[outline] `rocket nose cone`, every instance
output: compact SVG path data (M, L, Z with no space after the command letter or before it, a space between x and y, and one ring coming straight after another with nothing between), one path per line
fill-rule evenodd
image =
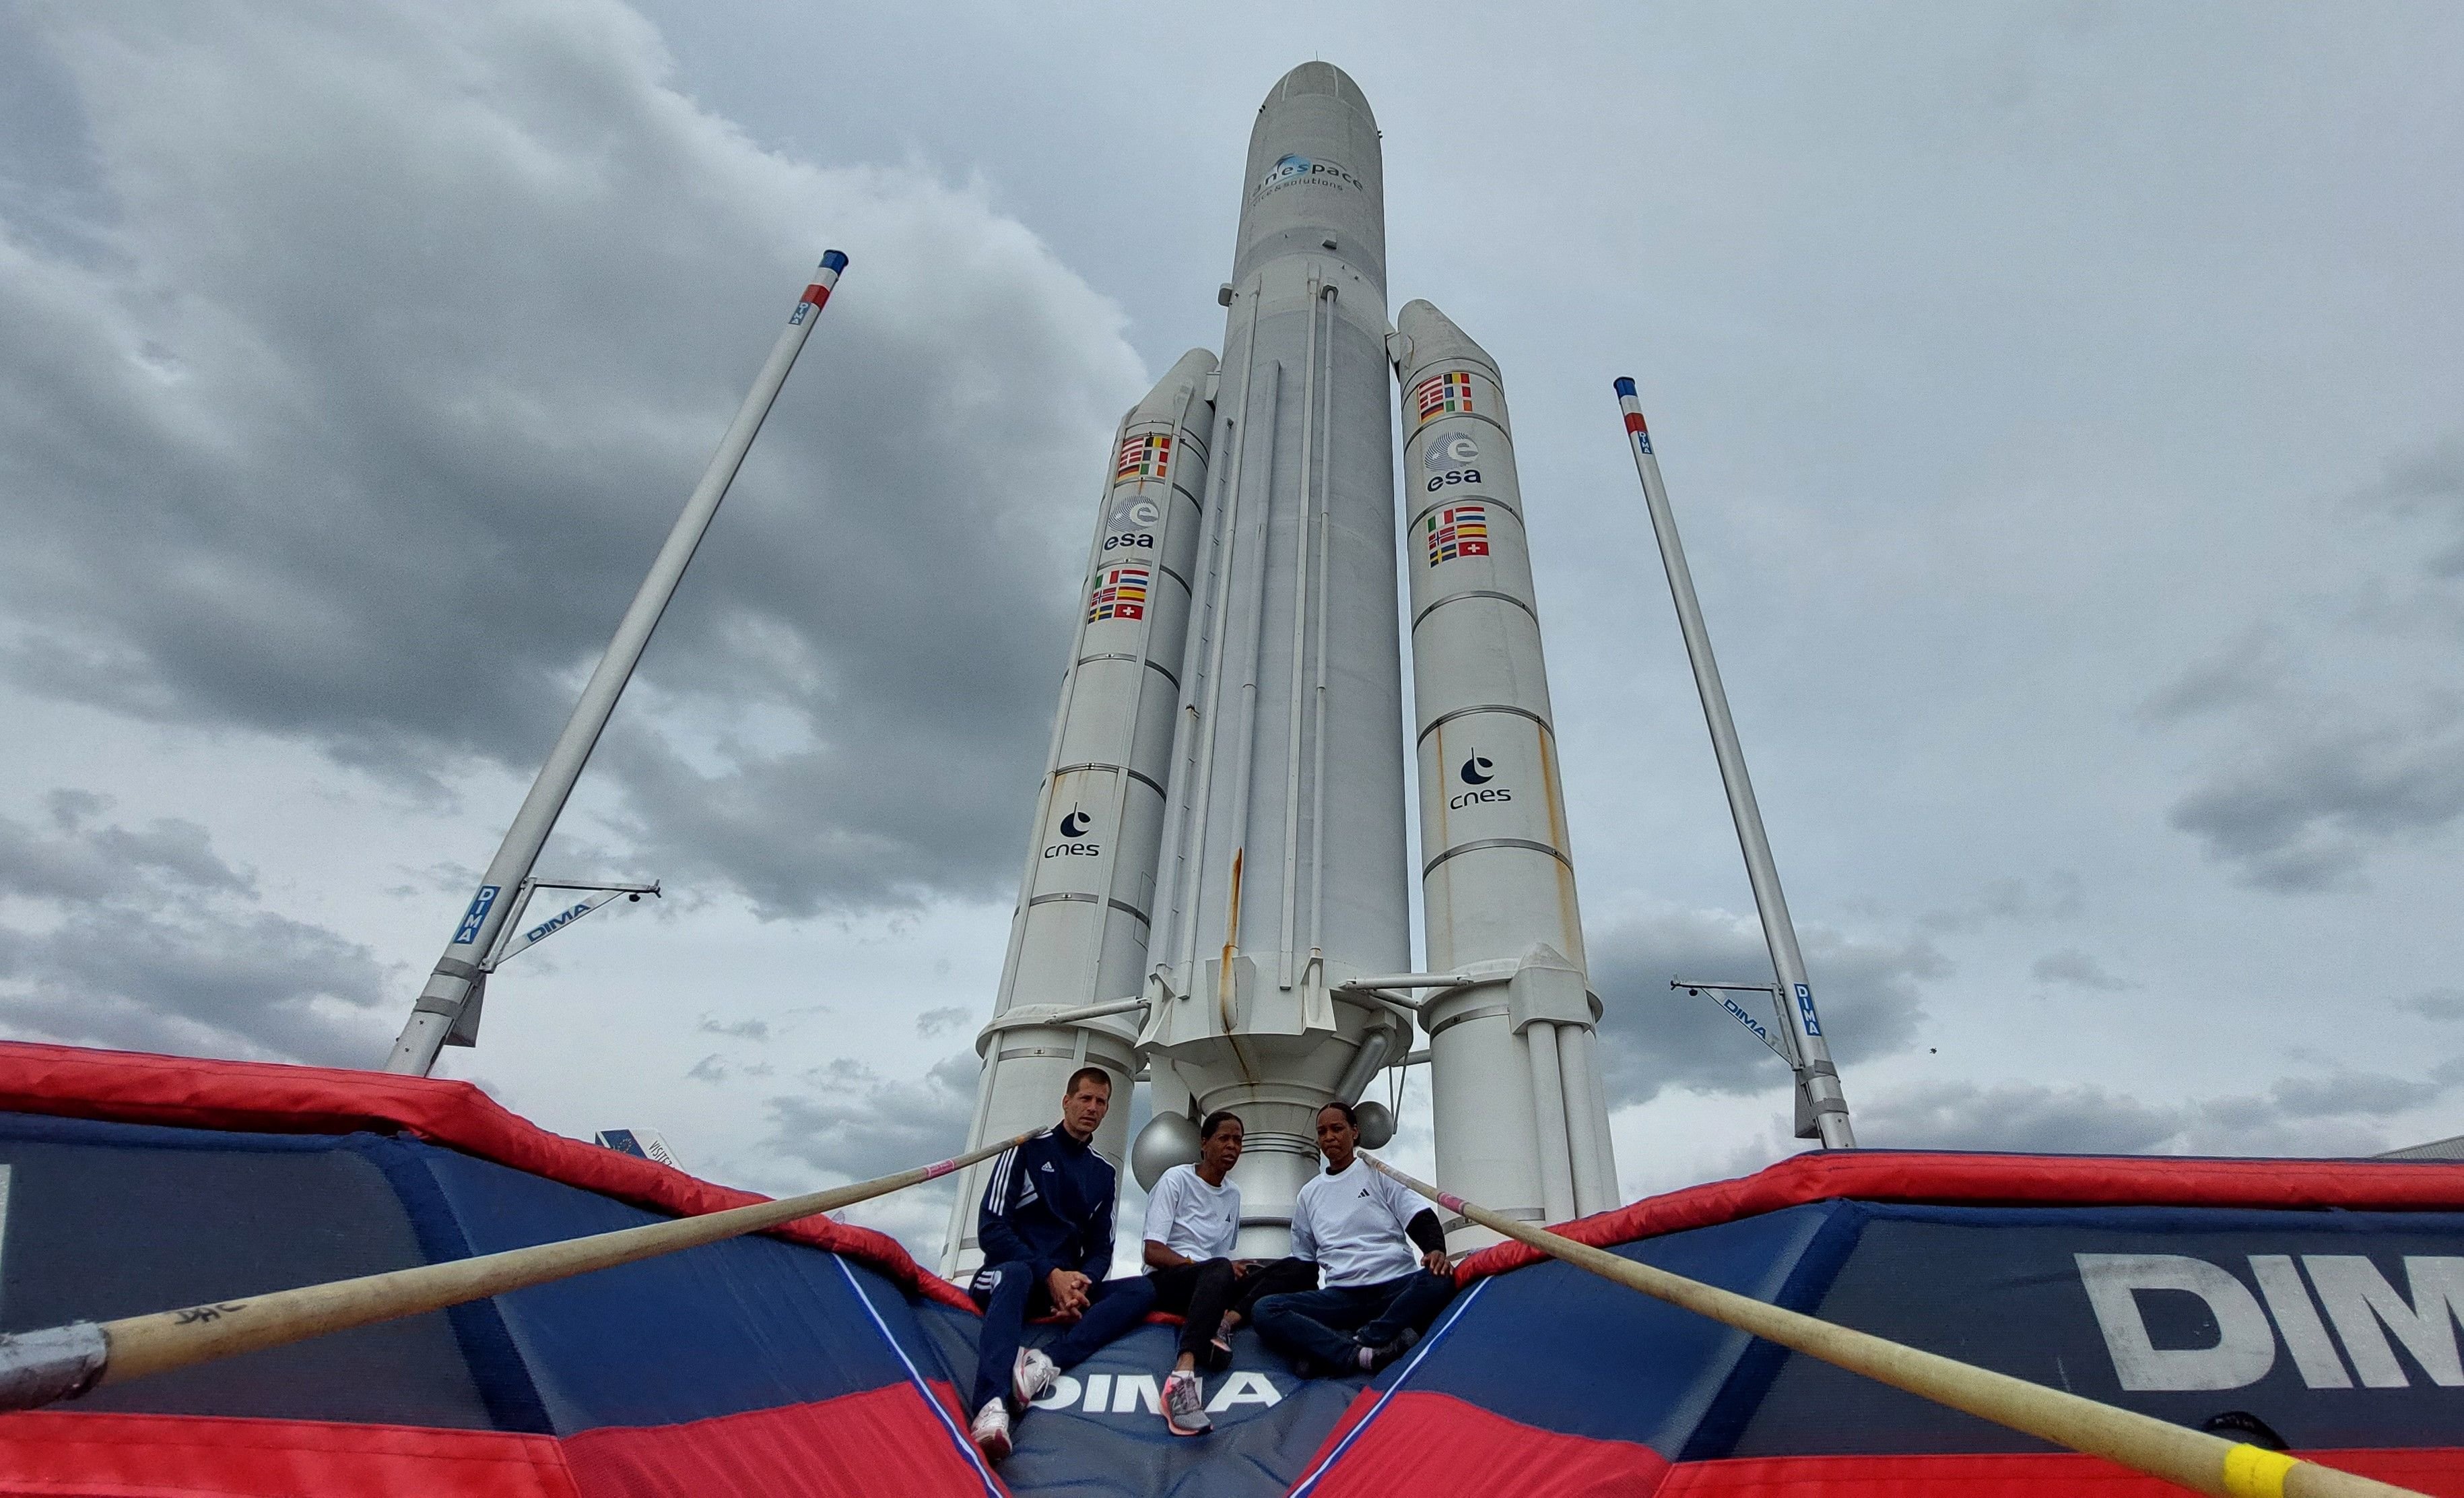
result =
M1332 64L1314 60L1292 68L1269 91L1261 107L1263 111L1285 99L1310 95L1331 97L1357 110L1374 123L1374 114L1364 93L1350 76Z
M1195 347L1182 355L1146 396L1132 408L1128 418L1132 422L1147 419L1172 420L1177 418L1187 406L1193 389L1201 388L1205 380L1217 370L1218 361L1214 352Z
M1401 309L1397 318L1397 329L1409 343L1406 374L1435 363L1462 364L1471 363L1485 366L1494 375L1499 371L1496 361L1440 310L1425 299L1414 299Z
M1358 84L1331 63L1311 62L1292 69L1271 88L1261 106L1250 138L1243 197L1231 281L1239 288L1258 266L1283 255L1335 253L1373 285L1382 304L1385 269L1382 152L1375 117Z

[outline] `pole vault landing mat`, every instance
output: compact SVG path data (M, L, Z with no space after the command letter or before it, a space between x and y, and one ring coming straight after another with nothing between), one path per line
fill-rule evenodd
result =
M341 1493L454 1498L827 1498L862 1494L1493 1495L2154 1494L2172 1490L1792 1355L1507 1245L1471 1258L1453 1307L1412 1355L1375 1380L1301 1380L1244 1331L1234 1369L1208 1378L1215 1435L1172 1439L1155 1406L1174 1331L1150 1325L1076 1369L1019 1421L1013 1458L988 1472L966 1443L959 1395L973 1377L974 1310L886 1237L822 1220L438 1312L110 1388L49 1410L0 1417L0 1495L176 1498ZM2030 1379L2244 1440L2273 1437L2319 1460L2436 1494L2464 1494L2464 1165L2424 1162L2102 1158L1862 1152L1798 1158L1573 1223L1567 1232L1678 1272ZM752 1200L649 1161L544 1134L461 1083L0 1043L0 1332L233 1300L277 1289L552 1241Z

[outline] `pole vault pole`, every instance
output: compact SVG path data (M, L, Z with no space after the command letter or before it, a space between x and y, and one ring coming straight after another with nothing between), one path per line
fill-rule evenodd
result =
M103 1323L81 1322L0 1337L0 1411L33 1409L104 1385L436 1310L771 1228L928 1181L1019 1146L1040 1129L931 1165L806 1195L534 1246Z
M1810 982L1690 574L1633 381L1620 376L1615 387L1710 734L1786 1012L1799 1096L1811 1112L1815 1131L1824 1148L1856 1148L1848 1107L1821 1028Z
M487 958L530 872L675 589L848 260L842 252L826 252L689 500L614 633L420 996L385 1065L389 1072L426 1075L474 996Z
M2423 1494L1993 1372L1694 1281L1492 1212L1438 1189L1363 1153L1371 1167L1468 1220L1595 1274L1744 1332L1953 1409L2217 1498L2424 1498Z

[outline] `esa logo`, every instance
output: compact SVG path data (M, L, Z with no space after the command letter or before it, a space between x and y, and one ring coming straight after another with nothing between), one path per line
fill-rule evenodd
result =
M1152 530L1161 523L1162 509L1155 500L1132 494L1113 504L1107 518L1107 532L1101 549L1106 553L1134 549L1155 549L1156 540Z
M1475 804L1509 803L1513 798L1510 789L1490 784L1496 777L1494 761L1475 752L1460 766L1460 776L1464 784L1471 787L1451 797L1447 804L1450 809L1460 809Z
M1437 492L1447 486L1482 483L1482 474L1475 465L1481 454L1475 439L1464 433L1438 437L1424 451L1424 463L1430 474L1425 486L1428 492Z
M1102 850L1100 845L1084 841L1091 826L1091 819L1083 810L1073 809L1062 819L1059 829L1064 842L1046 847L1042 855L1046 858L1099 855Z
M1437 492L1447 486L1482 483L1482 474L1475 465L1481 454L1474 439L1465 433L1439 437L1424 450L1424 461L1429 473L1425 487L1428 492Z

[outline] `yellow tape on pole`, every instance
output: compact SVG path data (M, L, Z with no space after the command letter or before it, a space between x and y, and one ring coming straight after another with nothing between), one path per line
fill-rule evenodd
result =
M1359 1157L1375 1168L1469 1220L1583 1269L1759 1337L1992 1422L2219 1498L2426 1498L2417 1492L2186 1427L1936 1355L1703 1284L1502 1216L1426 1183L1365 1154Z
M0 1410L33 1408L93 1387L428 1311L772 1228L935 1179L1023 1144L1033 1131L939 1162L870 1180L791 1198L529 1247L103 1323L82 1323L1 1339Z
M2235 1445L2226 1455L2223 1467L2223 1487L2235 1498L2284 1498L2286 1478L2300 1464L2282 1453L2244 1443Z

